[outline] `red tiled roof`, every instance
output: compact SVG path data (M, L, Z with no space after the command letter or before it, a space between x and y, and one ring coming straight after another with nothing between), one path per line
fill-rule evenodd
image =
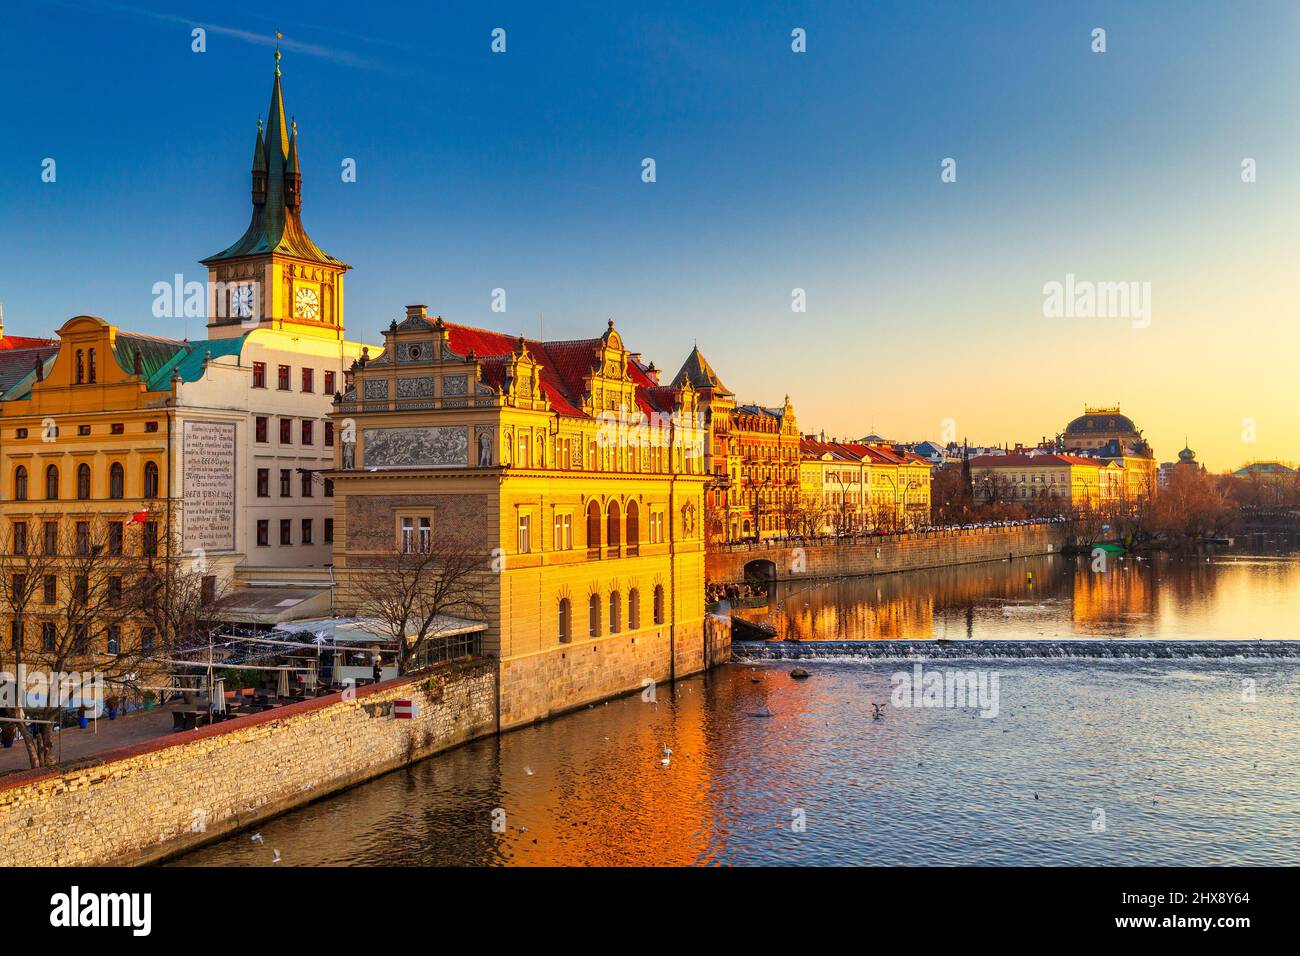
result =
M587 391L585 380L596 370L599 350L604 346L600 338L545 342L524 338L524 346L539 366L542 391L554 410L566 417L587 418L582 409L582 401ZM504 387L505 369L509 356L519 350L520 337L458 324L446 323L452 349L461 355L473 351L481 363L485 385ZM643 414L669 413L676 407L678 388L658 385L629 354L626 370L636 386L636 401Z
M984 467L1059 467L1065 465L1082 466L1098 466L1102 463L1096 459L1062 454L1050 454L1034 455L1010 453L1002 455L984 455L971 458L970 463L971 468Z
M53 339L21 336L4 335L0 337L0 351L7 351L17 349L24 349L39 348L58 345L58 341Z

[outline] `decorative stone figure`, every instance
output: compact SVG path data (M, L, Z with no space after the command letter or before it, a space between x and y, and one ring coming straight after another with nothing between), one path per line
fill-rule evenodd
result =
M350 470L355 468L355 441L344 441L342 448L342 468L345 470Z
M492 429L487 427L479 427L477 431L478 453L478 466L483 467L492 466Z

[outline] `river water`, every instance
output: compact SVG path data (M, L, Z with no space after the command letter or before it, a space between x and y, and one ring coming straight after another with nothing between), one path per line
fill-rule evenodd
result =
M282 865L1041 864L1300 864L1300 658L1212 658L1185 653L1173 660L1016 657L938 661L887 660L847 655L804 663L812 676L794 680L789 661L738 662L659 691L655 704L633 695L504 736L469 744L262 824L260 843L238 834L173 861L185 865L269 865L278 850ZM1118 563L1102 576L1081 561L1057 557L842 582L814 590L784 589L775 618L803 640L907 638L1066 640L1274 639L1299 637L1300 560L1275 557ZM969 706L934 706L894 689L918 667L948 672L958 667L996 692Z

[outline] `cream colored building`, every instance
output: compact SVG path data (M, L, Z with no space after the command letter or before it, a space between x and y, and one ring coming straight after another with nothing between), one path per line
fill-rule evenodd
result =
M704 507L706 431L693 385L659 386L611 323L597 339L544 343L450 323L411 305L403 322L390 325L381 360L362 359L334 417L340 435L354 436L336 451L334 547L341 613L364 613L361 577L393 556L443 536L458 536L496 558L481 582L489 627L480 650L502 659L503 726L521 722L588 700L699 668L708 657L704 610Z

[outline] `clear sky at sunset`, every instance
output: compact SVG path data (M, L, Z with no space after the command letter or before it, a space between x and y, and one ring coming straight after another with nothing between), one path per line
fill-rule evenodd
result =
M1300 459L1300 336L1295 286L1300 246L1300 3L1145 2L436 4L418 12L383 3L314 3L282 16L272 3L7 2L0 40L4 143L0 156L0 294L8 333L46 334L74 314L92 313L136 331L202 338L202 322L154 319L152 285L161 280L206 278L197 261L238 239L249 219L249 168L257 117L268 108L275 30L282 31L285 104L299 124L306 226L319 246L355 267L346 280L349 336L373 342L406 303L423 302L450 320L515 332L558 338L593 337L612 316L629 344L672 374L696 340L740 400L776 404L789 392L805 432L940 439L945 418L974 443L1030 442L1059 431L1087 404L1118 404L1145 429L1161 461L1172 460L1185 438L1213 470L1260 458ZM1150 319L1044 317L1044 285L1070 275L1081 281L1150 283ZM207 52L191 51L192 27L207 28ZM491 53L491 30L506 29L506 53ZM806 30L807 53L791 51L792 29ZM507 312L492 312L492 289L505 288ZM943 159L956 159L956 182L940 181ZM44 158L57 160L56 182L41 181ZM791 311L794 288L806 290L807 312ZM641 181L643 158L655 159L656 182ZM356 183L339 176L344 159L356 160ZM1256 182L1242 182L1243 159L1255 160ZM1106 52L1092 52L1096 27L1106 29Z

